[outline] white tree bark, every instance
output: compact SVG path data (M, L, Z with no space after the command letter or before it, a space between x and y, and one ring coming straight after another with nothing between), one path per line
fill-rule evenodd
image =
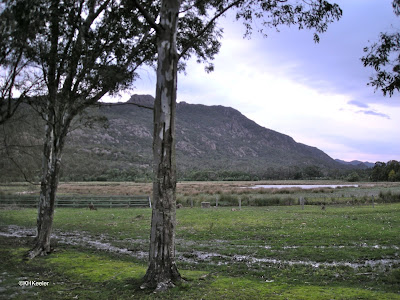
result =
M153 147L154 169L153 192L153 206L149 258L149 266L145 278L144 288L149 287L154 288L158 291L163 291L174 285L181 277L176 266L175 257L176 198L176 173L175 150L175 116L177 85L177 68L178 56L176 46L176 39L178 14L181 1L169 1L161 2L160 29L157 33L158 61L156 95L154 107L154 134Z
M28 257L31 259L40 255L46 255L51 251L50 244L53 223L56 194L58 185L61 166L61 156L65 140L67 133L65 129L69 127L69 122L71 121L65 119L56 121L56 116L52 114L47 114L47 123L45 129L46 134L44 144L44 148L42 162L42 172L40 196L38 205L37 228L37 234L33 248L28 253ZM63 122L67 121L67 125Z

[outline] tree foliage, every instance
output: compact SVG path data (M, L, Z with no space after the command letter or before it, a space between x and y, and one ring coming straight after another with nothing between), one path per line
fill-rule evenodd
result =
M30 20L29 12L27 13L25 6L20 3L14 3L15 7L19 13L14 13L6 7L3 0L0 5L0 99L0 124L2 124L13 116L19 106L25 99L31 95L32 90L41 88L41 78L37 77L35 73L27 70L31 62L28 57L27 40L31 39L35 37L35 30L37 23Z
M339 20L342 15L342 11L338 5L322 0L313 1L295 0L221 0L206 1L183 0L180 5L177 33L177 51L179 58L179 70L184 70L186 61L194 55L198 63L204 63L206 71L214 71L212 61L222 45L220 41L223 36L223 29L219 24L219 19L227 15L228 11L233 11L237 21L242 22L245 29L244 36L249 38L255 31L267 36L267 30L273 28L278 30L282 26L296 26L300 29L314 29L314 41L319 42L319 34L327 30L329 23ZM160 16L161 1L148 1L130 0L134 14L141 14L153 29L157 30L160 26L156 21Z
M377 162L374 167L371 174L371 180L374 181L400 181L400 162L399 162L395 160L390 161L386 163L382 162Z
M32 112L28 105L22 103L14 115L0 126L0 168L2 171L0 175L0 180L8 182L19 181L24 181L35 183L40 180L38 175L40 174L42 145L43 131L44 128L42 119L38 118L37 114Z
M326 31L329 23L339 20L342 14L341 8L336 4L332 4L327 1L320 0L318 1L305 1L301 0L297 1L265 0L267 1L240 1L239 8L235 19L242 20L246 28L246 35L251 34L256 26L258 31L266 36L265 30L271 28L278 28L282 25L290 26L294 25L301 29L315 29L314 38L315 43L319 41L319 34ZM258 24L262 26L257 26Z
M29 254L30 258L50 252L50 239L54 209L54 205L60 174L62 156L66 138L73 120L89 106L95 104L107 93L112 94L129 87L138 76L137 69L144 64L154 64L156 50L153 31L139 16L133 14L126 1L110 0L43 0L37 1L16 0L1 2L2 36L8 38L0 45L4 66L16 56L21 70L39 79L43 86L34 90L26 101L45 119L45 130L43 150L43 165L41 179L41 188L37 224L38 234L33 248ZM8 90L13 91L18 90L19 86L14 84ZM21 79L21 71L15 78ZM3 58L8 55L9 59Z
M385 97L387 94L391 97L396 90L400 92L400 32L384 33L380 33L378 42L374 43L368 47L364 47L365 56L361 59L363 63L364 67L372 67L375 71L375 75L370 78L370 82L368 84L372 86L376 89L381 89ZM400 0L393 0L392 5L396 16L400 16Z

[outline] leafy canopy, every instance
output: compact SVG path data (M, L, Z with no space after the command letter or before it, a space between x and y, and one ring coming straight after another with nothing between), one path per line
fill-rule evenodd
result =
M72 0L58 1L42 0L38 1L20 0L1 1L1 37L0 48L2 69L6 69L15 57L19 57L20 65L24 71L40 79L41 86L37 85L35 91L34 96L48 96L51 90L56 90L55 95L46 101L56 101L68 107L68 112L74 115L82 110L86 106L94 103L107 93L115 93L130 86L137 77L137 69L145 63L152 64L155 58L154 37L151 36L151 29L139 16L131 15L131 10L124 5L124 1L107 0L103 1L87 0ZM16 93L20 92L20 85L15 84L10 88ZM21 82L25 79L17 73L16 80Z
M391 97L396 90L400 92L400 32L386 33L380 33L379 40L378 42L374 43L370 46L364 48L365 56L361 59L363 63L364 67L372 67L375 71L375 75L370 78L370 82L368 84L382 91L384 96L388 95ZM393 0L392 5L396 16L400 16L400 0Z
M182 0L180 8L177 36L177 46L180 63L180 70L184 70L186 60L192 56L196 56L197 62L206 64L206 71L213 71L212 61L219 50L221 45L220 40L223 35L223 29L218 25L218 20L223 17L230 11L234 13L237 21L241 21L245 27L245 37L250 37L254 30L266 36L266 30L272 28L278 29L281 25L288 26L295 25L300 29L315 29L314 40L319 41L319 34L326 31L329 23L339 20L342 15L342 11L338 5L322 0L311 1L299 0ZM132 4L136 11L141 13L151 27L157 30L160 10L160 1L147 1L131 0Z

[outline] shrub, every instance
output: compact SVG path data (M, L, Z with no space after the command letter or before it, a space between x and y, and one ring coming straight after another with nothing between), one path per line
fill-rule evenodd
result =
M292 197L284 197L286 198L281 198L279 202L280 205L292 205L296 203L296 200Z
M400 202L400 193L392 193L392 191L390 190L386 192L380 191L378 201L380 201L384 203L386 202L389 203L396 202Z
M354 173L349 174L346 179L347 179L348 182L355 182L360 181L360 177L358 173L356 172L352 172Z
M219 199L219 205L224 206L224 205L229 206L237 206L239 202L238 199L238 197L239 196L230 194L222 193Z
M280 203L280 198L278 197L271 197L267 198L256 198L254 201L254 205L257 206L268 206L279 205Z

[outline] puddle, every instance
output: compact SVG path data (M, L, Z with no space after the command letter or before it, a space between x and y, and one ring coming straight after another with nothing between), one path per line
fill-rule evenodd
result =
M315 268L328 267L337 267L341 266L348 267L355 269L367 267L377 268L378 267L391 267L395 264L400 264L400 259L390 259L368 260L360 262L322 262L295 260L283 260L271 258L258 258L246 255L232 255L234 256L225 255L215 252L211 252L192 250L190 251L177 251L176 256L178 261L194 264L202 262L219 265L223 265L235 262L241 262L245 263L250 267L257 264L291 265L297 265L310 266ZM96 236L91 236L86 232L77 231L69 232L63 232L56 229L51 237L59 243L82 246L115 253L128 255L143 260L147 260L148 256L148 252L144 251L135 251L127 248L123 248L115 246L110 243L110 237L105 235ZM35 229L11 225L3 228L0 232L0 236L20 238L34 237L36 233ZM370 245L363 243L349 246L315 246L315 248L325 248L368 247L376 249L400 249L395 245L390 246ZM133 245L138 244L142 245L148 242L141 239L127 239L123 242L128 242ZM208 244L210 249L214 245L223 242L219 240L217 241L210 241ZM302 246L284 246L283 249L296 249ZM269 245L259 246L267 249L271 249ZM177 244L180 243L185 244L184 240L177 240ZM201 245L195 244L205 248L206 244ZM239 248L243 245L237 245ZM190 241L186 243L192 244ZM192 248L193 246L187 248Z
M183 261L188 263L192 263L197 264L198 262L211 261L211 259L216 257L220 258L224 260L228 260L232 258L231 257L217 253L208 252L196 251L192 251L189 253L185 253L177 252L177 254L178 260Z
M14 225L8 225L10 226L6 227L7 232L0 231L0 236L11 237L23 238L26 237L34 237L36 234L36 229L27 228L21 227Z
M84 246L100 250L108 251L114 253L123 254L127 254L136 258L141 259L147 258L148 254L142 251L133 251L127 248L121 248L114 246L109 243L104 241L92 240L90 237L78 235L64 235L63 233L59 233L52 236L60 243L79 246Z
M20 192L15 193L18 195L37 194L37 191L24 191Z
M80 231L64 232L56 230L52 234L52 239L55 239L58 243L79 246L83 246L93 248L98 250L102 250L120 254L127 254L136 258L140 259L144 259L148 257L148 253L143 251L133 251L127 248L122 248L111 245L111 243L107 242L108 238L104 235L100 235L99 237L93 237L89 235L85 232ZM11 225L6 227L8 232L1 231L0 236L21 238L30 237L36 237L36 229L20 227L15 225ZM143 240L127 239L132 244L139 244L143 243Z
M323 188L332 188L351 187L358 187L358 185L352 185L348 184L350 185L257 185L249 187L250 188L255 189L259 188L270 189L276 188L275 189L294 188L306 189Z
M287 261L275 259L257 258L241 255L237 255L233 257L235 261L245 262L251 264L256 264L262 263L273 264L290 265L288 266L297 265L311 266L315 268L326 267L337 267L342 266L349 267L355 269L366 267L375 267L382 266L390 267L394 265L400 263L400 259L389 259L371 260L367 260L363 262L358 263L342 262L331 262L329 263L325 262L303 261Z

